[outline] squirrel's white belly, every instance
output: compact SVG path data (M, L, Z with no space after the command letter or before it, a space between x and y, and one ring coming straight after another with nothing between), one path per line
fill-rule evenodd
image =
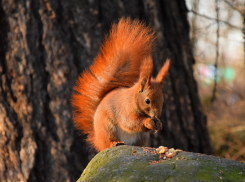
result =
M118 140L123 142L127 145L133 145L139 138L139 136L141 132L134 132L130 133L126 131L125 131L120 128L119 130L118 128L118 133L117 133L119 138L120 139Z

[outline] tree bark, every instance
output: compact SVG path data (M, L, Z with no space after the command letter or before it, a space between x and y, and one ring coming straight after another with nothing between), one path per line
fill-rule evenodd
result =
M75 130L72 119L72 108L70 102L70 97L78 74L91 63L99 50L104 34L108 32L112 22L123 16L129 16L143 20L155 29L158 37L154 55L154 71L158 71L167 58L171 58L171 67L164 85L165 100L163 112L161 118L164 127L162 131L157 134L153 134L149 143L152 146L164 145L184 150L209 154L212 152L206 124L206 118L202 111L197 90L197 85L194 79L192 66L194 61L189 35L189 25L187 19L187 10L184 0L151 0L139 1L119 0L115 1L109 0L102 1L98 0L20 0L0 0L0 132L0 181L76 181L91 158L95 155L95 151L89 148L80 132Z

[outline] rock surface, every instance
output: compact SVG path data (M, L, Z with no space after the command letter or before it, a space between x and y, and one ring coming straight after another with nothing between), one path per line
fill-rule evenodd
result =
M154 149L150 148L127 146L125 145L111 148L103 151L96 155L90 162L77 182L117 181L135 181L133 182L142 181L165 181L169 182L172 181L176 182L197 181L228 181L241 182L245 181L245 164L240 162L197 153L185 152L178 153L176 156L169 160L163 160L159 161L159 155L154 152Z

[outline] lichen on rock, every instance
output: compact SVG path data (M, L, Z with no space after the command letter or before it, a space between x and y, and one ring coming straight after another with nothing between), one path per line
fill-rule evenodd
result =
M135 181L133 182L142 181L181 181L185 182L198 181L232 181L236 182L245 180L245 164L240 162L197 153L185 152L181 152L169 160L165 160L159 159L159 154L152 148L137 147L124 145L124 146L113 147L105 150L96 155L90 162L77 182L116 181ZM159 162L152 163L152 161L158 161L162 160Z

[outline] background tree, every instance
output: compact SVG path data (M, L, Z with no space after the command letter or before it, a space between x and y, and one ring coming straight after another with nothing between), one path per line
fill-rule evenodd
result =
M202 112L192 68L194 61L189 35L189 25L187 19L187 10L184 0L147 0L143 1L137 0L133 1L125 0L112 1L86 0L41 0L37 1L25 0L0 0L0 132L0 181L75 181L80 176L90 159L94 156L95 152L89 148L72 124L72 109L70 103L70 98L77 75L92 62L98 51L104 35L109 30L111 23L124 15L143 20L155 29L158 37L154 55L155 71L160 69L167 57L171 59L171 68L164 85L165 101L161 119L163 123L163 130L157 134L153 134L149 145L153 146L164 145L185 150L210 154L211 150L209 138L206 126L206 117Z

